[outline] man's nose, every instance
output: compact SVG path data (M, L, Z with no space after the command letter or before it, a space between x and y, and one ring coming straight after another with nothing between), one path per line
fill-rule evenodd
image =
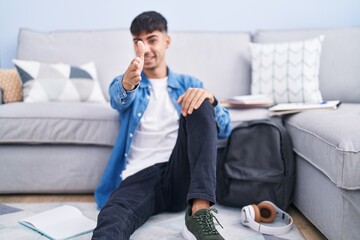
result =
M149 52L150 50L150 48L149 44L148 44L144 42L145 48L145 54Z

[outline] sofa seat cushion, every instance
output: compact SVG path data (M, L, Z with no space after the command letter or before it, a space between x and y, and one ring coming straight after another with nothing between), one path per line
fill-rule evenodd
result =
M113 146L119 129L119 120L117 111L110 108L109 104L95 103L86 103L74 102L70 103L62 102L54 102L52 103L11 103L0 106L0 143L18 143L41 144L45 143L54 144L91 144L107 146Z
M119 119L117 111L112 109L108 104L71 102L73 103L61 102L44 103L41 102L37 103L13 103L0 106L0 143L4 144L9 143L22 143L39 144L43 143L56 144L92 144L109 146L113 146L120 127ZM251 108L247 109L229 109L232 125L234 127L244 121L258 119L268 118L268 113L267 109L261 108Z
M265 108L245 108L241 109L228 109L230 116L232 128L233 128L245 121L255 120L260 119L265 119L269 118L269 111Z
M290 133L294 148L294 151L304 159L321 171L340 188L351 190L360 189L360 173L359 175L360 166L360 104L343 104L336 110L313 110L300 113L291 116L286 119L286 127Z

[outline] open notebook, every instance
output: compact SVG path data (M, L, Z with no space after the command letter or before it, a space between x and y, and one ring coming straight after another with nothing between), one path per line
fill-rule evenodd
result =
M67 239L87 233L92 231L96 226L96 222L86 217L82 214L80 210L75 207L67 205L65 205L49 210L21 220L18 222L34 230L39 232L52 239Z
M337 107L342 103L338 100L333 100L335 101L326 101L319 103L281 103L269 108L270 115L274 116L275 115L280 115L296 113L309 110L324 109L337 109Z

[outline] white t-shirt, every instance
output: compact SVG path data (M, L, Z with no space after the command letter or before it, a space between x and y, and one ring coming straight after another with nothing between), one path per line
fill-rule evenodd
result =
M177 111L169 96L168 92L167 77L163 79L149 79L151 85L149 102L146 110L140 122L139 126L135 132L128 156L126 168L122 173L122 179L134 174L139 171L157 163L168 161L176 142L178 132L179 116Z

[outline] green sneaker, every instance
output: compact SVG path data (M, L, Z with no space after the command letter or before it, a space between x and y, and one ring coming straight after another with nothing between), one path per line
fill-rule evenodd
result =
M224 240L224 238L220 235L215 226L213 219L213 217L222 228L221 225L215 216L211 212L217 213L217 210L213 208L207 209L202 209L198 211L193 215L191 215L191 208L189 205L186 210L185 219L185 226L182 232L182 236L187 240Z

